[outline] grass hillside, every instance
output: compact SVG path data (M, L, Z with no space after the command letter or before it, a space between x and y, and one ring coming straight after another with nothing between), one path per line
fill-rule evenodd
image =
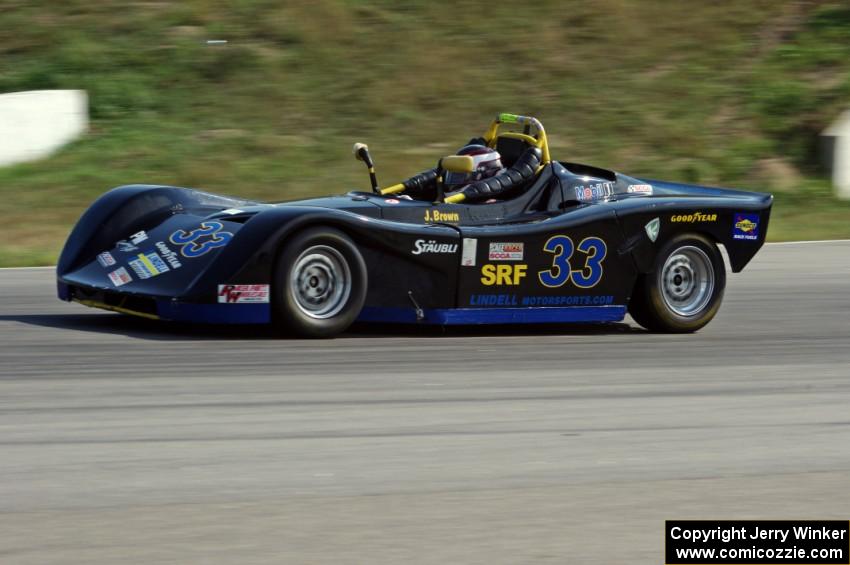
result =
M427 167L480 131L499 110L536 115L548 127L554 156L614 168L634 175L774 191L777 198L770 239L850 237L850 204L835 201L817 158L817 135L850 101L850 6L845 2L746 0L718 3L656 0L538 1L526 8L516 2L312 0L160 1L117 2L0 0L0 92L61 88L86 89L91 97L92 132L45 161L0 169L0 200L5 213L0 228L0 265L53 264L67 232L91 200L114 185L142 182L191 186L262 199L287 199L368 187L365 169L349 155L352 141L369 142L383 185ZM209 39L226 39L227 45L207 45Z

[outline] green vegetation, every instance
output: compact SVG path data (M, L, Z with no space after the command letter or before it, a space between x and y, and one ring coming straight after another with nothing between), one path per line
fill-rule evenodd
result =
M817 163L817 134L850 102L850 11L845 2L783 2L752 0L730 3L669 2L660 0L538 1L531 11L513 3L403 1L316 0L312 2L280 2L276 0L119 2L5 0L0 15L0 92L53 88L82 88L89 92L93 120L91 134L46 161L0 169L3 221L0 225L0 265L52 264L70 227L92 200L111 186L140 182L202 187L216 192L280 200L368 187L365 170L349 156L352 141L369 142L383 185L425 168L481 130L498 111L533 114L546 124L555 156L606 166L641 176L774 191L777 195L770 239L850 237L850 205L832 199L827 178ZM207 39L227 39L227 45L207 45Z

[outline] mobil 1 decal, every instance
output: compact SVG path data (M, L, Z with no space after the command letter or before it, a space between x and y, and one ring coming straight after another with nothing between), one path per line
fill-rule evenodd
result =
M627 291L635 277L633 270L616 251L621 242L617 237L606 234L606 229L597 233L551 233L532 238L485 242L488 252L474 269L461 268L460 307L558 307L622 305L626 300Z

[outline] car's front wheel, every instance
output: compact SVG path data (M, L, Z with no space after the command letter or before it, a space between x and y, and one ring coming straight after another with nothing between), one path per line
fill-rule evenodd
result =
M678 333L693 332L703 327L716 315L721 303L725 287L725 267L719 250L715 244L701 235L693 234L683 234L667 242L658 253L652 271L639 277L629 305L629 313L641 326L654 331Z
M358 316L365 301L367 285L367 272L365 263L359 251L347 235L333 228L320 227L307 229L286 242L279 255L275 272L273 291L273 303L276 325L285 332L307 337L331 337L344 331Z

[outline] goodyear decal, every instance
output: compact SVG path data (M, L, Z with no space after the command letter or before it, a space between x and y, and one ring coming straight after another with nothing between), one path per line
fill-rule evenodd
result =
M713 222L717 221L717 214L704 214L700 212L692 212L694 213L675 215L671 216L670 221L674 223L690 223Z
M182 264L177 253L169 248L165 243L160 241L156 243L156 247L158 251L167 262L172 269L176 269L181 268Z

